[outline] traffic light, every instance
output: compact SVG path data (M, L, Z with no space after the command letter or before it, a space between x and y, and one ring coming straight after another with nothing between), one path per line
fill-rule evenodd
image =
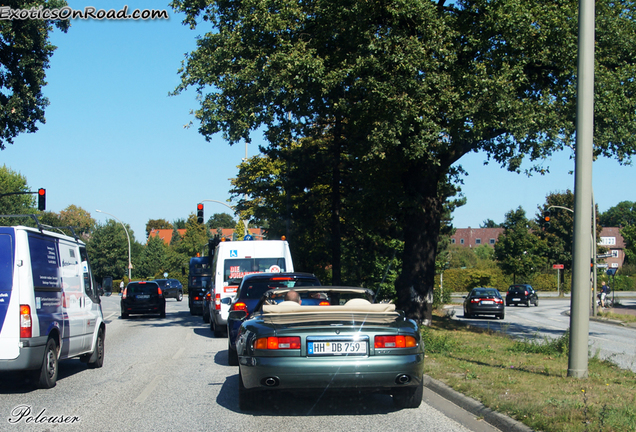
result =
M46 205L46 191L43 187L38 190L38 210L43 211L45 211Z
M546 228L550 227L551 215L549 210L545 210L543 216L543 224L544 228Z
M197 206L197 220L199 224L203 224L204 222L203 204L202 203L198 203Z

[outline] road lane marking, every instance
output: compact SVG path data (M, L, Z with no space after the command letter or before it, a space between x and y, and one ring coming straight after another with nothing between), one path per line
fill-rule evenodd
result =
M114 312L112 313L106 317L105 316L104 321L106 321L110 319L112 317L118 314L118 312Z
M159 380L163 378L163 376L159 375L154 378L134 401L136 403L143 403L147 398L154 390L158 384Z
M181 348L173 357L173 358L171 359L176 360L181 357L181 356L185 350L185 348Z

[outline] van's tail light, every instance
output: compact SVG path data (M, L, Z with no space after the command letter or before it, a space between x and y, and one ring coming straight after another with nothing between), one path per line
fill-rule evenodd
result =
M231 309L234 311L238 310L247 312L247 305L243 302L238 302L234 304L233 305Z
M127 297L127 286L124 290L122 295L122 299L126 299Z
M260 338L256 340L254 347L256 349L268 349L272 350L285 349L300 349L300 337L269 337L265 338Z
M215 296L215 310L221 310L221 297L220 293L216 293Z
M20 305L20 338L32 338L32 323L30 307L29 305Z
M410 336L396 335L398 336L375 336L374 343L374 348L409 348L417 346L417 342L414 337Z

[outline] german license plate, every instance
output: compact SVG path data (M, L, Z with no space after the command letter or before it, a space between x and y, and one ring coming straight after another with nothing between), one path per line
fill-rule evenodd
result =
M328 355L326 356L349 355L367 355L367 341L325 341L323 342L308 342L308 355L313 356Z
M150 297L150 295L137 295L136 298L139 299L149 299Z
M492 304L495 302L491 301L481 301L481 304Z
M519 298L513 298L512 300L516 302L518 302L522 300Z

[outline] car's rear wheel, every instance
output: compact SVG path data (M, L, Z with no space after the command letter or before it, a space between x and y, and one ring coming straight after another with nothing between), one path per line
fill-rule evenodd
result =
M534 306L537 307L538 307L539 302L538 298L537 298L534 303Z
M230 339L228 336L228 365L231 366L238 366L238 354L236 350L231 347Z
M256 400L254 392L245 388L243 384L242 377L240 369L239 368L238 385L238 389L239 409L243 411L253 409L255 405Z
M393 389L393 401L395 405L401 408L415 408L419 407L422 401L423 395L423 380L420 381L419 385L415 386L396 388Z
M38 375L38 387L44 389L49 389L55 387L58 374L58 351L57 344L54 339L50 338L47 342L42 365L40 370L36 373Z
M224 336L224 332L221 328L220 330L218 325L216 325L215 321L211 316L210 318L210 323L211 329L213 332L215 338L220 338Z
M179 301L179 302L183 300L183 293L181 292L179 292L177 296L177 301Z

